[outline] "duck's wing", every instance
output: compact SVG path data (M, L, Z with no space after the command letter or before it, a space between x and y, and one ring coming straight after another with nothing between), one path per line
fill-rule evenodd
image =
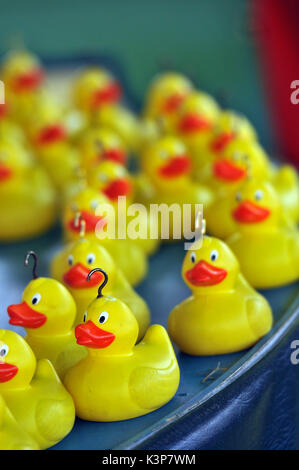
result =
M265 335L272 327L273 320L271 308L266 299L260 295L256 295L249 298L246 303L247 316L249 324L252 330L258 339Z
M149 410L153 410L165 404L174 396L179 384L179 369L173 349L166 330L161 325L152 325L148 330L142 342L136 348L138 357L144 359L144 365L133 370L129 380L129 388L132 400L142 408Z
M51 362L47 359L42 359L37 362L36 372L33 380L35 383L39 381L52 380L58 383L62 383L61 382L57 373L54 367Z

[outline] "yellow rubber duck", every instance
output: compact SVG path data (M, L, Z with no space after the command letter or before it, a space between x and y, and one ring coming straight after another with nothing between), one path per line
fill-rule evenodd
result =
M197 175L202 167L209 161L209 154L206 150L211 138L213 128L219 118L220 112L219 106L211 96L204 92L196 91L187 96L179 110L179 113L177 125L177 133L184 141L188 147L193 159L194 172Z
M272 314L271 309L266 299L252 288L241 274L238 261L227 245L223 242L216 238L204 236L202 243L198 240L193 244L186 254L182 268L182 277L192 292L192 295L172 310L168 320L168 330L171 338L183 352L193 355L205 355L224 354L242 350L251 346L269 331L272 325Z
M0 104L0 140L7 140L15 142L23 146L27 145L25 137L25 134L20 126L13 121L10 111L10 108L6 100L6 104Z
M299 220L299 181L298 174L295 168L290 165L286 165L278 166L273 165L270 180L278 194L285 212L296 224Z
M24 50L20 51L16 50L9 53L4 59L1 69L1 77L5 85L6 96L12 108L12 112L15 118L23 123L33 110L33 101L40 92L44 83L45 73L41 64L37 57L29 52Z
M190 80L186 77L184 75L172 72L166 72L156 76L150 84L145 100L145 104L143 113L143 117L147 120L156 122L161 119L163 120L163 126L166 133L174 133L176 129L178 110L186 98L191 92L193 90L193 86Z
M2 396L0 394L0 450L39 450L39 446L37 444L19 425L7 407L5 402Z
M13 331L1 329L0 334L0 392L13 416L19 425L38 445L42 449L52 446L64 438L72 429L75 417L75 412L73 400L63 386L50 361L46 359L42 359L37 362L32 350L25 340Z
M75 322L76 325L83 321L83 316L89 305L96 295L99 285L102 281L103 277L101 273L96 274L88 282L87 277L91 269L100 264L108 274L109 278L108 294L113 297L116 297L126 303L135 316L137 320L139 328L139 340L143 337L150 323L150 313L145 301L136 293L105 248L96 242L82 237L80 240L70 243L54 256L51 266L51 275L67 287L75 301L77 306L77 314Z
M238 258L244 275L251 285L257 288L268 288L280 286L298 280L299 276L299 234L297 228L284 212L279 198L273 186L268 182L249 179L239 190L236 194L235 206L233 207L232 214L237 224L236 232L228 238L227 242Z
M69 291L61 283L54 279L36 276L37 255L31 251L27 255L25 261L27 266L30 255L34 256L33 280L28 284L23 293L21 304L10 305L7 309L10 318L9 323L12 325L16 325L24 327L27 333L26 340L32 349L37 359L41 359L45 358L50 360L60 378L63 379L66 371L80 360L86 355L84 348L77 345L74 334L74 330L76 315L76 305L74 300Z
M99 164L100 162L108 160L118 163L122 165L126 165L128 158L125 146L120 136L110 129L99 127L101 128L93 128L86 131L83 135L79 143L79 146L83 168L88 170Z
M55 220L56 216L56 196L54 188L45 170L40 166L36 165L26 150L16 143L7 140L5 141L0 141L0 218L1 222L0 233L0 241L11 241L24 239L30 237L37 236L48 230Z
M78 217L84 221L85 225L85 237L98 243L106 248L131 285L135 285L141 281L145 276L147 271L147 258L144 251L132 240L126 238L122 239L118 238L118 229L116 225L117 220L112 206L108 198L102 193L88 186L80 189L67 200L63 213L63 224L66 240L71 241L80 239L80 234L81 228Z
M146 178L141 180L136 197L136 199L148 204L152 203L157 204L164 203L169 205L174 204L179 204L182 210L184 204L192 204L193 209L195 204L203 204L206 208L212 201L213 195L210 189L206 186L196 183L191 180L192 162L185 145L180 139L174 136L163 136L147 147L143 153L141 160L141 167Z
M103 295L102 290L109 279L105 271L96 268L89 273L90 278L97 270L104 274L105 280L99 289L97 298L90 304L85 316L84 323L77 326L75 332L78 344L86 346L88 350L88 356L67 372L64 382L66 387L72 395L75 403L77 417L92 421L116 421L129 419L146 414L162 406L170 400L175 394L179 384L179 367L170 341L165 329L159 325L154 325L149 328L143 340L135 347L138 334L138 325L135 317L127 305L115 298Z

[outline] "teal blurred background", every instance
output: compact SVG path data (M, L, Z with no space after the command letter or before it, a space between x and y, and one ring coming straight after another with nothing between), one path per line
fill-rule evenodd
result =
M253 35L249 33L250 0L110 0L65 0L48 2L36 0L0 0L0 52L4 53L9 48L22 43L44 58L59 58L89 54L102 54L109 55L121 65L125 71L127 80L139 100L142 100L146 87L153 75L167 66L190 75L201 88L218 96L224 96L228 107L245 113L257 128L262 143L269 150L275 150L273 137L269 123Z

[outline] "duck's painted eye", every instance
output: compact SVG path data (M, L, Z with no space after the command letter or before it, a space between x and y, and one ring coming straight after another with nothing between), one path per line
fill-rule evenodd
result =
M90 264L90 265L94 263L95 259L96 258L94 253L89 253L91 254L88 254L86 259L88 264Z
M192 252L190 255L191 262L194 263L195 263L196 259L196 255L195 252Z
M97 200L92 200L94 201L91 201L90 205L91 209L96 209L98 207L99 203Z
M8 353L9 351L9 349L8 345L4 344L3 344L0 349L0 358L4 358Z
M74 212L78 212L79 208L77 204L76 203L72 203L71 206L71 210Z
M215 249L211 251L210 256L211 261L213 261L213 262L217 260L219 255L218 251Z
M31 301L32 305L36 305L40 302L41 298L41 295L39 293L35 293L37 294L33 294L35 295L33 296Z
M73 265L74 260L73 255L69 255L68 258L68 265L71 266Z
M239 192L237 192L235 196L236 201L239 202L242 200L242 194Z
M108 320L109 315L107 311L103 311L99 316L99 323L103 324L104 323Z
M262 199L263 195L263 191L262 190L258 190L255 192L255 196L254 196L256 201L258 201Z
M87 311L85 311L83 318L83 322L85 323L87 318Z
M238 161L239 160L241 156L239 152L234 152L233 155L233 160Z
M108 175L104 173L99 173L98 176L99 181L103 182L107 182L108 180Z

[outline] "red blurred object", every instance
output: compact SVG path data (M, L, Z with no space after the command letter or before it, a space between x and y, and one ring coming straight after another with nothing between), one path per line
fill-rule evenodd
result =
M284 156L299 167L299 94L291 85L295 80L299 81L299 62L298 58L299 42L299 30L298 26L299 16L299 0L254 0L252 4L252 27L255 34L259 53L265 86L265 92L268 97L271 116L280 149ZM298 104L293 104L290 99L292 94L297 96Z

